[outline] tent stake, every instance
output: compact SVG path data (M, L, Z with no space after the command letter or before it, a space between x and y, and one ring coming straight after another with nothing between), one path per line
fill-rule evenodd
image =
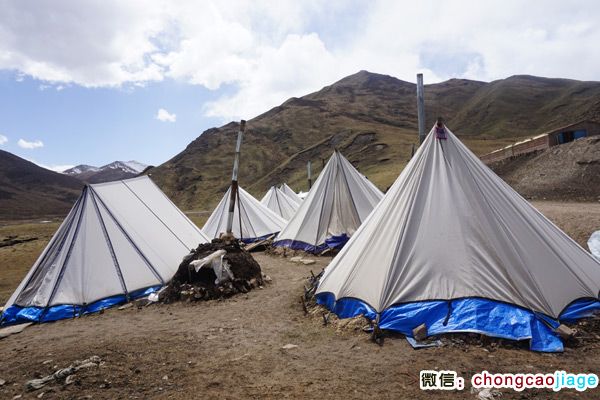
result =
M384 340L384 335L379 325L380 319L380 314L378 313L375 320L371 322L373 323L372 339L373 341L374 342L380 346L383 346Z

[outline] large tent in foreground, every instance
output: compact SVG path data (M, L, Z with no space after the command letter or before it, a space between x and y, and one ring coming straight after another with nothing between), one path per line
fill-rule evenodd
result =
M336 150L321 173L305 199L294 216L276 238L274 246L287 247L317 253L329 248L341 248L352 235L381 199L383 194L377 187L355 169L350 162L346 159Z
M34 321L43 322L66 318L97 311L146 294L165 284L172 278L184 256L201 243L210 241L165 195L147 176L125 180L86 186L76 203L28 274L8 301L2 316L2 324Z
M491 336L516 340L530 340L530 349L540 351L561 351L564 345L555 331L561 321L572 321L600 308L600 263L546 218L489 169L447 129L446 139L438 138L433 130L381 202L344 248L327 267L317 289L317 301L344 318L364 314L378 322L379 327L412 336L412 329L425 323L429 335L453 332L476 332Z
M287 221L262 204L250 194L240 187L238 187L238 194L234 210L232 232L235 237L247 243L252 242L266 238L281 231ZM203 231L211 238L219 238L227 229L227 221L229 209L231 190L231 186L225 194L203 227Z
M287 221L293 217L299 206L297 202L288 196L275 186L272 186L262 199L261 203L272 211L274 212Z

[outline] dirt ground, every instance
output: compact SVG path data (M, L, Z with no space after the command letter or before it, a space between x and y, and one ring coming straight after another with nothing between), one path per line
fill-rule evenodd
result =
M8 247L0 247L0 306L3 306L45 247L59 226L60 222L56 221L42 222L29 221L25 223L0 223L0 241L10 236L16 236L19 238L37 238L36 240Z
M600 362L600 344L596 342L558 354L543 354L506 347L496 349L473 346L413 350L402 337L387 338L382 348L371 342L369 335L358 331L338 331L331 326L324 326L319 318L305 316L300 301L303 285L311 270L317 272L326 266L330 258L316 258L318 264L306 266L295 264L285 258L259 253L254 256L273 281L262 289L220 301L159 305L121 310L111 309L102 314L32 326L19 334L0 340L0 379L7 382L0 386L0 399L21 395L23 399L35 399L43 392L42 399L112 399L116 398L167 399L312 398L475 399L477 395L469 393L469 379L473 373L485 370L492 372L552 372L556 370L598 373ZM535 203L537 207L580 242L589 230L600 229L600 204ZM67 386L53 383L38 391L28 392L23 388L26 381L68 366L71 362L98 355L105 364L77 372L75 382ZM419 371L424 369L454 370L466 380L467 390L460 392L422 392L419 388ZM530 390L519 393L502 388L502 399L599 399L600 389L582 393L571 390L558 393ZM3 278L10 259L6 248L0 248L1 272ZM20 246L32 246L35 241L14 246L16 255L21 253ZM2 227L0 236L9 230L18 231L18 227ZM23 276L30 265L20 266ZM299 346L286 350L281 348L289 344Z
M591 203L585 202L569 202L547 201L532 201L531 203L543 214L576 241L585 249L589 251L587 241L593 232L600 229L600 201Z

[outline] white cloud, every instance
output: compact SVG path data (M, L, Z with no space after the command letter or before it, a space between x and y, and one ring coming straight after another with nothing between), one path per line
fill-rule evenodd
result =
M176 114L169 113L166 109L160 108L157 113L155 117L158 120L164 122L175 122L176 120Z
M91 0L84 3L75 3L66 0L37 2L25 0L17 2L3 2L0 17L0 68L17 70L22 73L44 81L59 83L75 83L86 87L115 86L131 82L162 80L162 74L159 66L146 60L147 56L157 50L152 38L165 28L166 17L161 14L164 8L162 2L125 2L117 0Z
M597 80L600 67L600 53L596 49L600 34L595 18L600 12L599 2L529 1L524 15L522 1L433 0L425 2L375 1L371 2L311 0L252 1L220 0L198 2L93 0L83 2L22 0L4 3L0 19L0 69L16 70L19 76L29 75L57 88L71 84L88 87L139 86L169 78L215 90L226 86L218 98L204 105L205 114L225 118L250 118L292 97L305 94L361 69L388 74L414 82L416 72L424 72L427 84L452 77L491 80L524 73L545 76Z
M3 145L8 142L8 138L5 136L1 134L0 135L0 145Z
M40 140L31 141L27 141L23 139L19 139L17 143L19 147L20 147L24 149L33 149L40 148L44 147L44 143Z

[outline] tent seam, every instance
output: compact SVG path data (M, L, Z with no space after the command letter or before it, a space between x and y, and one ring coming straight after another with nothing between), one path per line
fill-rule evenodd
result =
M104 202L100 196L96 196L100 202L100 203L108 213L110 217L137 252L142 258L153 273L158 279L161 284L164 285L165 281L145 255L129 235L118 221ZM94 191L92 187L92 191Z
M116 269L117 274L123 290L128 300L129 300L129 292L123 277L119 262L113 247L112 242L108 234L106 227L95 198L96 194L92 191L91 196L93 205L101 225L101 226L105 240L111 254L111 258L113 259L113 263Z

